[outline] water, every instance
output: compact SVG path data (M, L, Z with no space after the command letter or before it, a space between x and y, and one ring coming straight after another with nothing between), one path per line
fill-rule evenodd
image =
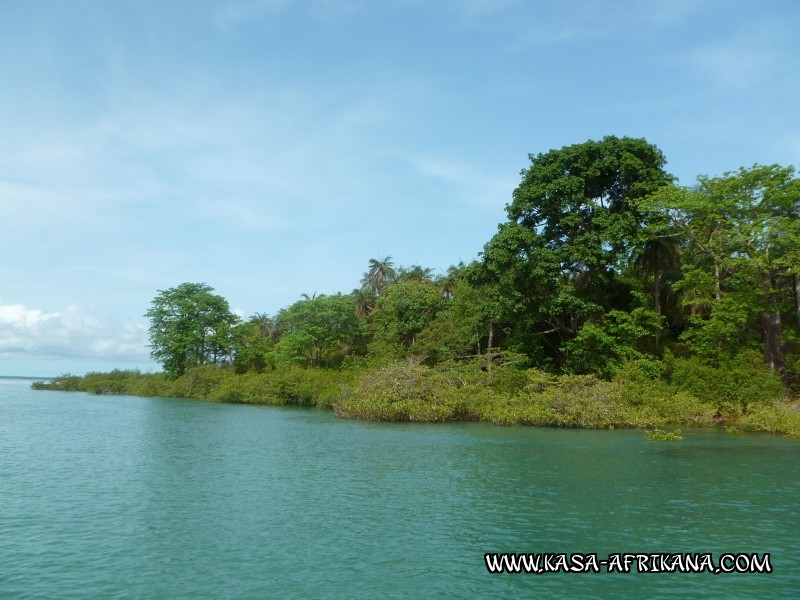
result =
M800 442L770 436L726 434L715 430L689 431L683 443L648 442L641 431L588 431L498 427L480 424L437 425L368 423L338 419L328 412L216 404L178 399L92 396L80 393L34 392L27 381L0 380L0 598L374 598L378 597L795 598L800 588ZM483 552L771 552L772 574L489 574L484 567Z

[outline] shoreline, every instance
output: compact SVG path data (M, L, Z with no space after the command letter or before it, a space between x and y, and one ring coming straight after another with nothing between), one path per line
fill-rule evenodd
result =
M487 372L466 365L434 368L402 361L376 367L347 370L302 369L296 366L260 374L250 373L239 374L214 366L199 367L174 380L162 374L116 371L79 376L67 375L32 382L33 390L79 391L101 395L161 396L226 403L317 408L333 411L337 417L390 422L481 422L507 426L516 425L563 428L610 429L624 428L654 431L678 427L724 427L729 433L760 432L800 439L800 402L783 399L738 404L705 401L662 381L642 377L640 373L606 382L589 375L552 375L533 369L522 370L498 368Z

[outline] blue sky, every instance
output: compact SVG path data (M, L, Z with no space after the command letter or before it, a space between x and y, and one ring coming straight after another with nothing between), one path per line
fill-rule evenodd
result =
M391 255L397 265L420 264L438 269L475 258L496 229L529 155L607 135L643 137L661 148L679 182L690 185L698 174L715 175L755 163L800 165L800 3L685 0L616 1L414 0L194 0L0 1L0 374L48 375L115 368L157 369L148 357L145 312L156 292L188 281L209 283L244 317L260 311L273 314L305 294L347 292L357 286L370 258Z

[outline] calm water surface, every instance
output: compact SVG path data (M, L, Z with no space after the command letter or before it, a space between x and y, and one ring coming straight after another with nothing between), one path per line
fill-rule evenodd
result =
M646 442L642 431L592 431L497 427L479 424L435 425L366 423L338 419L328 412L215 404L181 399L90 396L82 393L33 392L28 381L0 380L0 598L363 598L394 597L515 598L798 598L800 587L800 442L770 436L726 434L715 430L689 431L683 443ZM483 552L771 552L773 574L603 574L491 575L484 569Z

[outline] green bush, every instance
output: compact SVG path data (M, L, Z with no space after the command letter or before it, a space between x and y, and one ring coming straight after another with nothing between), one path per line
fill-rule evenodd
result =
M783 393L783 386L779 375L770 371L764 364L761 356L757 352L745 351L724 364L714 365L702 362L698 357L668 359L667 376L670 383L678 390L686 392L717 408L724 418L734 418L745 413L757 404L770 404L780 399Z
M472 418L470 394L475 392L474 386L464 374L452 369L436 370L411 361L398 361L375 370L368 371L357 377L353 385L334 406L338 415L365 419L407 421L437 421L466 420Z
M648 396L644 406L658 416L665 424L686 424L696 426L711 426L715 424L715 417L717 413L717 408L707 402L702 402L694 396L683 391L662 390L662 393L654 393Z
M81 377L69 374L64 374L47 381L37 381L32 384L33 389L40 390L69 391L84 391Z
M333 408L339 416L388 421L484 421L498 424L593 428L639 427L650 428L666 425L712 426L720 421L720 411L724 412L725 424L736 429L800 435L800 405L771 401L781 383L750 356L739 356L735 373L688 358L667 357L664 363L670 382L653 377L659 369L636 360L622 364L612 381L603 381L592 375L554 375L535 369L520 369L517 362L501 355L490 367L485 357L464 361L451 361L432 368L410 358L390 362L358 360L344 369L303 368L294 364L262 373L235 374L232 370L211 365L194 368L175 380L160 374L142 374L137 371L113 371L109 373L90 373L83 377L64 375L49 382L35 382L33 388L84 391L92 393L187 397L221 402ZM753 376L755 383L744 380Z
M679 428L672 431L665 431L657 428L651 431L647 431L645 435L646 439L650 441L679 441L684 439Z
M752 408L747 414L740 417L736 422L737 426L743 430L785 434L791 437L800 437L800 408L795 404L777 403L770 405L759 405Z

